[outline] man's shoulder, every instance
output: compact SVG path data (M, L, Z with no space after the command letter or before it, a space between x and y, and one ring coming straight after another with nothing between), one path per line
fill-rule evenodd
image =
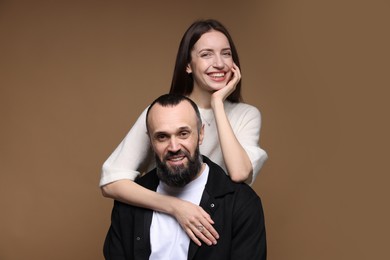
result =
M156 173L156 168L154 168L154 169L136 178L135 182L140 185L148 189L152 190L156 190L156 189L158 185L159 181L158 177Z
M242 182L238 183L234 182L229 178L230 181L234 187L237 199L238 198L247 201L253 199L259 199L259 198L258 194L254 191L252 187L251 187L247 184Z
M207 185L212 193L218 193L214 195L221 195L225 193L230 193L234 192L238 196L245 198L258 197L256 193L248 184L244 183L239 183L233 182L223 169L218 165L206 157L204 155L204 160L208 165L210 169L209 179Z

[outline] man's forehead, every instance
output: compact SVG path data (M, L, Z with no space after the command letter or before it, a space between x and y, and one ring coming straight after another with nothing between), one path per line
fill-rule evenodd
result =
M174 106L162 106L159 104L155 104L151 109L149 113L149 117L148 119L150 126L159 127L163 126L180 127L187 127L197 123L197 117L194 109L188 101L184 101Z

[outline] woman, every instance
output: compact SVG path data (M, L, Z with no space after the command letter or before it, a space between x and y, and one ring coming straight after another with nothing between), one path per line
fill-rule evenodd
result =
M230 35L224 26L215 20L201 20L193 23L184 34L179 47L170 93L183 94L192 99L199 107L205 126L205 137L200 148L201 154L205 155L225 169L233 181L252 183L267 157L267 153L258 146L261 123L260 112L254 107L241 102L241 76L237 51ZM103 165L100 183L103 195L133 205L147 208L169 214L177 219L180 224L189 236L196 244L201 245L200 239L209 245L217 243L218 234L212 226L213 222L209 215L199 206L173 197L162 195L139 186L133 181L140 173L148 171L155 167L153 154L150 148L150 142L146 133L145 117L146 109L140 116L125 138Z

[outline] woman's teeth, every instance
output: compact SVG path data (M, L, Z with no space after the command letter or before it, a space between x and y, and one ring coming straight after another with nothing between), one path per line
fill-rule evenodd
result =
M213 74L209 74L210 76L216 78L220 78L225 76L225 73L211 73Z

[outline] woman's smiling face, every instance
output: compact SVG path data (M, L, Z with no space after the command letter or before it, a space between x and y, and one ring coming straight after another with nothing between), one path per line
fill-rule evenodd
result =
M211 31L204 33L195 44L191 52L191 60L186 69L187 73L192 73L194 81L194 88L201 88L205 90L213 92L222 88L226 85L231 78L232 73L231 69L233 66L233 60L230 45L226 36L219 31L211 30Z

